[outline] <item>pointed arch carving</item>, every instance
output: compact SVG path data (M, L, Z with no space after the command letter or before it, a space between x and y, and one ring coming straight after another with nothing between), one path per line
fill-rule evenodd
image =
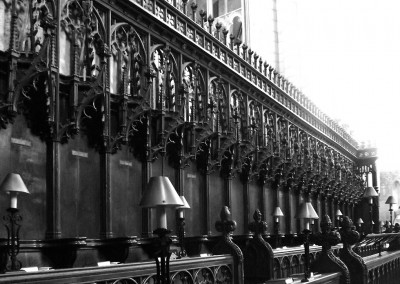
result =
M60 74L71 76L71 75L78 76L83 82L88 79L97 77L100 72L102 58L109 52L104 43L106 34L104 24L97 10L93 6L93 2L86 0L67 0L61 10L61 17L60 21L61 29L59 36L60 48Z
M233 89L230 94L230 109L231 117L233 118L233 122L235 126L235 136L238 141L248 141L247 128L248 123L246 114L247 110L246 105L244 101L244 97L240 90Z
M228 98L227 91L224 85L224 83L220 77L211 77L208 84L209 88L208 101L208 110L207 115L211 123L211 127L212 131L226 134L229 130L228 111L229 113L227 106L228 102Z
M262 131L261 126L262 121L261 108L259 104L254 100L250 100L248 106L248 116L249 120L248 125L250 126L249 129L249 140L250 144L257 145L257 146L262 145L262 141L260 141L260 131Z
M145 62L147 62L147 56L142 37L138 33L130 24L123 22L115 23L111 26L111 38L110 49L111 53L110 60L110 92L113 94L117 94L127 96L140 97L143 93L143 87L145 79L144 75L145 67Z
M184 121L191 122L198 122L202 123L208 120L205 118L206 96L206 88L205 79L202 71L199 65L196 61L182 63L182 74L182 98L180 115L184 118Z
M178 84L178 67L176 58L168 45L156 44L150 48L151 71L154 77L153 90L153 96L150 104L152 108L163 109L169 111L177 111L181 101L178 97L178 92L177 88Z

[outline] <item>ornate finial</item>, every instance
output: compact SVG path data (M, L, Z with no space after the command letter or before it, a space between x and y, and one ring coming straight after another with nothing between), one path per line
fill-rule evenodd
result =
M227 236L233 233L234 230L235 232L236 226L236 222L232 220L231 214L229 208L226 206L224 206L221 211L220 214L220 220L215 222L215 227L217 231L223 233L223 235Z
M257 222L260 222L262 217L262 215L259 209L256 209L253 215L253 219Z
M352 221L348 216L344 216L343 219L342 223L342 227L340 231L340 233L344 246L345 247L350 250L350 245L352 245L356 243L360 238L360 233L356 231Z
M254 222L251 222L249 225L249 230L257 235L260 235L265 234L266 230L267 232L268 227L267 223L264 221L262 221L262 215L259 209L256 209L253 215Z
M323 250L330 250L331 246L338 244L341 240L340 234L336 231L332 231L332 227L333 227L330 217L326 214L321 218L321 225L320 223L321 231L323 232L316 234L313 238L314 240L317 245L321 245Z
M219 242L215 245L212 251L215 254L231 254L234 258L235 262L242 264L243 262L243 254L240 248L235 244L234 244L230 235L236 228L236 222L231 219L231 214L228 207L224 206L220 212L220 216L221 220L220 220L215 223L215 227L218 232L222 232L223 235ZM241 267L235 272L236 279L239 279L239 282L244 282L243 273L243 266L239 266Z
M343 242L343 247L340 252L340 258L349 268L351 267L350 271L352 283L367 283L368 270L362 257L355 253L352 248L352 245L359 241L360 237L360 233L356 231L352 221L348 216L343 216L342 227L340 230L340 234Z
M331 220L329 216L325 214L322 218L321 222L321 226L322 232L316 234L312 236L312 239L315 244L322 246L322 250L320 255L316 261L311 265L313 266L312 271L318 271L322 273L330 272L334 272L338 271L342 273L341 279L341 283L350 284L350 276L349 271L345 264L338 258L333 254L331 247L338 244L341 240L340 234L336 231L332 231L332 224Z
M333 226L332 222L329 216L330 215L325 214L321 219L321 221L320 226L323 233L331 230Z
M342 227L345 229L350 229L354 228L353 222L348 216L344 216L342 222Z

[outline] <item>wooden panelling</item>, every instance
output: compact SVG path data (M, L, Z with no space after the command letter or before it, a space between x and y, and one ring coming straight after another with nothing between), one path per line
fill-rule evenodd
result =
M209 207L210 205L209 211L210 209L211 223L211 231L213 235L217 235L220 234L216 231L215 226L215 222L219 220L220 218L219 214L221 209L224 205L225 197L225 193L224 188L223 181L224 180L219 177L218 173L214 173L210 175L210 186L209 190L210 194ZM193 214L197 214L194 211ZM232 218L235 219L235 217Z
M121 151L111 156L111 172L113 173L111 179L111 185L112 191L111 195L112 203L112 208L113 232L116 237L131 236L140 236L141 234L140 226L136 225L141 223L141 211L139 205L141 194L142 166L141 162L136 159L126 146Z
M99 153L87 145L87 141L84 136L78 136L68 144L64 145L61 149L61 153L60 166L63 170L61 176L61 212L63 212L61 216L62 236L67 237L84 236L94 238L99 236L100 230L100 176Z
M232 217L237 223L237 228L235 232L236 233L240 235L244 234L245 231L247 232L247 228L245 229L244 226L244 214L247 214L247 212L244 212L243 188L243 185L238 178L232 180Z

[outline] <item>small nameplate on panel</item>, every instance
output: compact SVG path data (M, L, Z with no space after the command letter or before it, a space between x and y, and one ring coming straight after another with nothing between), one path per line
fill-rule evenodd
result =
M195 174L187 174L187 178L194 178L192 179L196 178L196 175Z
M132 167L132 162L123 160L121 160L119 161L120 165L125 166Z
M86 158L88 158L88 153L74 150L72 150L72 155L75 156Z
M32 146L32 142L27 140L16 138L11 137L11 143L16 144L23 146L30 147Z

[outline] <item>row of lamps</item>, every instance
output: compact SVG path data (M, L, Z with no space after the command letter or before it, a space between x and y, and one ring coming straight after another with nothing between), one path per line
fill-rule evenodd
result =
M149 182L140 202L140 206L144 208L156 208L157 216L157 228L153 233L158 235L158 240L155 245L156 249L155 255L157 270L157 283L170 284L169 273L169 262L171 254L169 248L171 241L168 235L171 231L167 229L167 222L166 207L174 207L178 209L178 217L180 221L180 231L179 236L181 248L181 252L180 256L186 256L183 246L184 230L184 217L183 210L191 208L190 207L184 196L179 196L168 177L162 176L156 176L150 178ZM13 173L9 173L0 185L0 191L10 194L10 208L7 209L9 215L5 217L8 236L8 241L7 245L11 263L8 270L13 271L19 270L22 266L20 261L16 257L19 251L19 231L22 218L17 207L17 197L19 193L29 193L20 175ZM305 240L304 244L305 250L305 270L303 282L307 282L310 277L309 260L309 245L310 223L319 218L311 203L306 201L301 207L296 218L305 220ZM279 232L279 217L285 216L280 207L276 207L273 214L275 221L278 234Z
M144 208L156 208L157 220L157 227L153 232L153 234L158 235L158 239L156 239L154 244L155 248L154 256L156 261L157 275L157 284L170 284L169 271L169 265L171 253L169 248L172 242L168 235L172 232L167 227L167 222L166 207L178 208L181 229L178 227L179 235L179 240L181 248L181 252L179 254L181 257L186 255L183 244L184 234L184 219L183 210L190 208L184 196L179 196L168 177L164 176L155 176L150 178L149 182L140 202L140 206Z
M181 251L179 256L186 256L183 245L184 233L184 209L189 209L190 207L184 196L179 196L168 177L164 176L156 176L150 178L149 182L140 202L140 206L144 208L156 208L157 216L157 228L153 233L159 237L155 255L157 267L157 271L158 283L169 284L169 265L170 253L169 248L171 241L168 235L172 231L167 229L167 222L166 207L174 207L178 209L179 231L179 239L181 247ZM21 262L17 260L16 256L19 251L19 231L22 218L17 207L17 197L19 193L23 193L30 194L19 174L9 173L0 185L0 191L4 192L10 195L10 207L7 209L8 215L4 217L8 234L7 243L7 252L10 257L11 263L8 270L14 271L21 269ZM301 206L296 218L305 220L305 228L303 232L305 236L305 269L303 282L308 282L310 277L309 260L309 243L310 225L314 220L319 218L315 210L310 202L304 202ZM367 187L364 193L364 198L369 198L370 210L371 233L373 229L372 210L373 200L378 194L373 187ZM276 207L273 213L275 219L276 231L279 235L279 217L283 217L284 215L280 207ZM391 195L385 203L390 205L390 219L392 225L392 219L393 205L397 204L397 200ZM338 223L343 215L339 208L336 212ZM361 226L364 221L360 218L355 222Z
M140 202L140 206L146 208L156 208L157 214L157 228L153 233L159 236L155 245L156 251L155 255L157 270L157 283L170 284L169 273L169 262L171 253L169 249L171 241L167 235L172 232L167 229L167 224L166 207L177 207L179 211L179 220L184 220L183 211L184 208L190 208L185 198L178 195L168 177L162 176L150 177L149 182ZM304 246L305 250L305 269L303 282L308 282L310 277L309 256L309 245L310 225L314 220L319 218L315 210L310 202L304 202L301 206L296 218L299 219L304 219L305 224L305 228L303 232L305 236ZM275 220L277 231L279 234L279 217L285 216L280 207L276 207L273 213ZM183 251L183 234L180 234L181 251L182 255L185 255Z

